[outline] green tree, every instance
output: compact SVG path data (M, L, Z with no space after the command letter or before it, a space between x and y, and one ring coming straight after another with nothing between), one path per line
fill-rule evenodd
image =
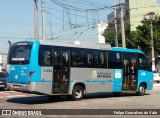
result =
M108 27L104 32L102 35L105 37L105 42L110 44L111 46L115 46L114 35L114 30L112 28Z
M130 29L130 25L126 25L125 27L126 41L127 48L135 48L135 46L134 42L135 42L133 37L135 34L135 32L131 32ZM109 27L105 30L105 31L103 35L105 38L105 40L106 42L111 44L111 46L115 46L115 42L114 35L115 32L113 31L115 30ZM121 32L119 32L117 33L118 41L118 46L121 47L122 45L122 40L121 42L122 37Z
M137 27L136 30L136 37L138 41L137 45L139 45L141 49L142 50L147 54L151 51L151 47L152 47L151 43L150 24L150 20L148 19L143 19L145 20L141 21L142 25ZM158 51L160 46L160 42L159 44L160 38L160 16L156 15L153 19L152 21L153 23L153 35L154 45L155 51Z
M126 41L126 46L127 48L136 49L137 49L139 46L142 51L143 51L147 54L151 51L151 47L152 47L150 39L151 39L150 34L150 20L146 19L145 19L140 22L142 23L141 25L137 27L135 31L131 31L130 25L126 25L125 27ZM160 40L160 16L156 15L153 19L153 26L154 42L154 46L156 51L159 51L160 49L160 42L159 44ZM115 46L114 39L114 31L113 29L109 27L109 28L105 30L104 34L103 34L105 38L107 43L109 43L113 46ZM119 46L120 48L122 43L121 41L122 37L121 39L121 32L118 32L118 40Z
M150 27L149 22L145 19L141 22L142 24L142 25L137 27L135 32L135 36L134 37L136 40L135 44L140 47L140 49L146 53L147 54L151 51L151 47L150 36Z
M156 51L159 51L160 49L160 16L156 15L154 20L153 23L153 30L154 34L153 32L154 38L154 46Z

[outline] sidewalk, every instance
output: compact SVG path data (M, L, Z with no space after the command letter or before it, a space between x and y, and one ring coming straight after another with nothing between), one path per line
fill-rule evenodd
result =
M153 90L160 91L160 84L154 84L153 86Z

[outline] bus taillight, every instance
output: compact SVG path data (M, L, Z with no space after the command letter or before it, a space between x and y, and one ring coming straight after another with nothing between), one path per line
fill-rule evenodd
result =
M29 72L29 77L31 77L35 72L36 71L33 71Z

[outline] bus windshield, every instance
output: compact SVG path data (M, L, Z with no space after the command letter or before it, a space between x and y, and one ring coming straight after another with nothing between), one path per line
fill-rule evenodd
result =
M23 42L19 43L16 43L11 46L9 53L8 64L29 64L30 54L32 46L32 43L28 42Z

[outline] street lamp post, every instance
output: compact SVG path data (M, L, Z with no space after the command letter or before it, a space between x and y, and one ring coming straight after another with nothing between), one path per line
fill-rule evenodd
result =
M37 1L39 0L34 0L34 39L38 40L39 39L39 35L38 24L38 8Z

